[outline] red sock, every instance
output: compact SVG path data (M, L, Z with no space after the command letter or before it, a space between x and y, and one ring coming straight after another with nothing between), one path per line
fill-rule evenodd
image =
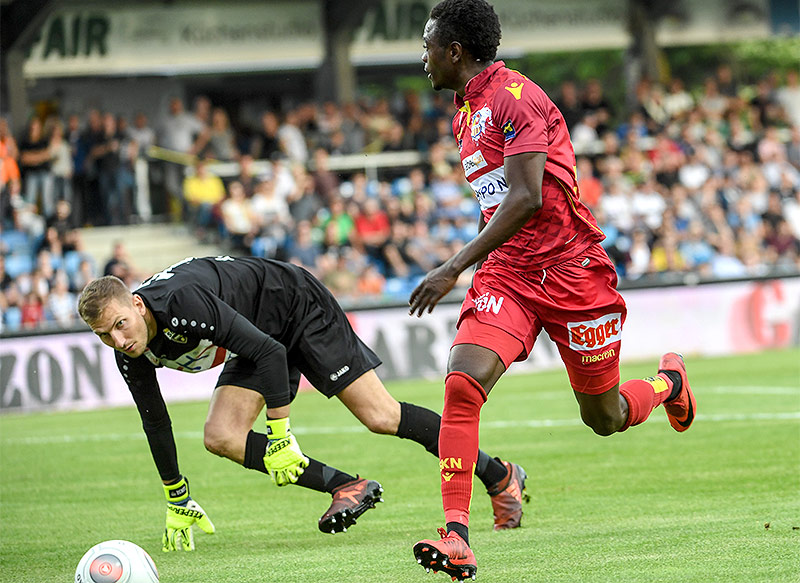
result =
M667 399L670 395L672 383L665 375L660 373L655 377L625 381L620 388L620 393L628 403L629 412L627 421L619 431L625 431L628 427L639 424L645 421L656 407Z
M479 439L479 426L480 410L486 399L486 395L481 385L467 374L456 371L448 374L445 380L445 399L439 438L439 448L442 497L446 523L454 521L468 526L474 467L477 459Z

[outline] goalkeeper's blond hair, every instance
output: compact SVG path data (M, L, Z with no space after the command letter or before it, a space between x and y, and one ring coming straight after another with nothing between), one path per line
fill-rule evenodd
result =
M131 301L132 293L120 278L112 275L107 275L91 281L82 291L78 300L78 311L81 318L90 325L101 317L104 310L112 300L117 300L123 303Z

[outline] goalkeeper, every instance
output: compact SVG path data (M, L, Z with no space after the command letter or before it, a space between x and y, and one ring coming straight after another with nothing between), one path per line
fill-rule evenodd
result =
M223 258L189 258L154 275L132 293L121 280L109 275L92 281L79 298L79 314L106 345L114 348L118 367L136 403L167 500L167 516L162 550L193 549L192 524L211 534L215 528L203 509L191 498L188 483L180 472L170 418L155 374L159 366L187 372L199 372L225 363L211 399L204 429L204 444L208 451L269 475L278 486L294 484L333 495L332 504L318 521L319 530L330 533L345 531L358 517L382 499L380 483L351 475L305 455L290 430L289 415L302 372L314 387L329 398L335 396L372 432L414 440L438 457L439 414L408 403L399 403L387 392L374 370L381 361L356 335L332 294L308 272L294 265L260 258ZM475 470L491 497L496 529L516 528L520 524L526 474L521 467L480 452ZM266 432L253 431L253 426L266 406Z

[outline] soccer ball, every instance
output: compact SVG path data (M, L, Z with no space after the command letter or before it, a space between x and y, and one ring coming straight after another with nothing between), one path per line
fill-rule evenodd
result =
M149 554L136 544L123 540L109 540L95 545L84 554L77 567L75 575L75 583L159 583L159 576L155 565Z

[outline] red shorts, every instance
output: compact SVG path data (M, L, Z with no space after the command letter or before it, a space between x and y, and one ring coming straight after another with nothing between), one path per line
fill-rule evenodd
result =
M627 312L624 300L616 290L617 278L613 265L600 245L595 243L576 257L546 269L532 272L522 272L488 260L475 274L472 285L462 305L458 323L459 329L453 344L474 344L494 350L507 368L514 361L527 359L537 337L543 328L557 345L574 390L588 394L601 394L619 383L619 353L622 328Z

